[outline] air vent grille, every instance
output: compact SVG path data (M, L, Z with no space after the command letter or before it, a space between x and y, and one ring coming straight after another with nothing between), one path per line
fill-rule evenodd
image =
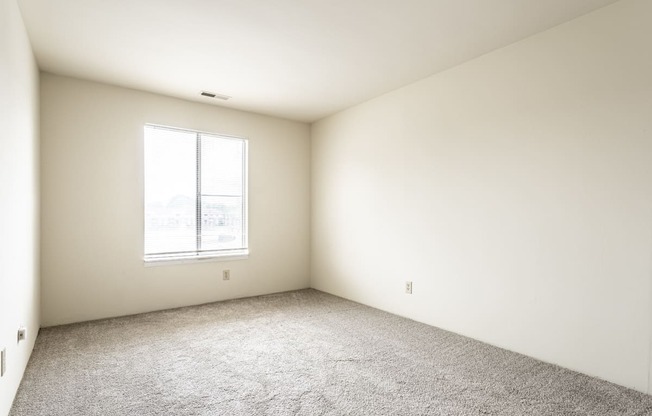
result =
M220 94L204 91L203 91L199 94L205 97L218 99L223 100L227 100L231 98L231 97L226 95Z

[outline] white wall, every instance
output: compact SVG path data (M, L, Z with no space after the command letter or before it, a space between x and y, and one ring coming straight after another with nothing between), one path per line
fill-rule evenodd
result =
M0 0L0 349L7 348L7 372L0 380L0 415L7 415L33 347L39 326L38 225L38 73L16 0ZM26 326L28 336L26 341L17 344L17 331L20 326Z
M626 0L317 122L312 127L312 287L323 290L636 389L651 392L648 382L651 327L652 225L652 59L650 52L652 0ZM414 280L414 295L403 294L405 280Z
M309 286L309 125L121 88L41 73L42 187L42 322L44 326L129 314L240 297L305 288ZM143 129L145 122L247 137L249 141L249 199L250 255L247 260L227 262L207 262L147 267L143 266ZM231 281L223 281L221 277L224 268L231 269Z

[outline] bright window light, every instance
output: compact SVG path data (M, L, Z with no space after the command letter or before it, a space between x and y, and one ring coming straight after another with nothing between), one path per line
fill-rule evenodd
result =
M245 139L213 134L152 125L146 125L144 137L144 179L145 185L144 206L144 261L175 260L248 255L247 227L247 143Z

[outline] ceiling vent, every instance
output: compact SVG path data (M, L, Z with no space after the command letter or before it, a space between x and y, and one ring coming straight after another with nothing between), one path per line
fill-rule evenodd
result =
M223 100L228 100L232 97L225 95L220 94L204 91L203 91L199 94L205 97L218 99Z

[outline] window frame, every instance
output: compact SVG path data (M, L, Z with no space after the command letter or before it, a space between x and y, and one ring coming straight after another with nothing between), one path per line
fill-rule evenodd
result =
M146 267L166 264L178 264L213 261L226 261L247 259L249 255L249 182L248 178L249 158L249 140L245 137L231 135L150 123L145 123L143 129L143 160L143 186L142 191L143 211L143 226L142 230L143 242L142 246L143 252L143 261ZM241 142L243 147L242 174L242 212L243 216L242 223L243 248L219 250L197 250L185 253L181 252L150 254L145 254L146 216L146 188L145 165L146 152L145 145L145 133L147 128L175 131L195 134L199 143L201 135ZM195 234L199 242L201 238L201 191L201 167L200 152L198 148L197 155L195 161L195 173L198 182L195 220L197 225Z

